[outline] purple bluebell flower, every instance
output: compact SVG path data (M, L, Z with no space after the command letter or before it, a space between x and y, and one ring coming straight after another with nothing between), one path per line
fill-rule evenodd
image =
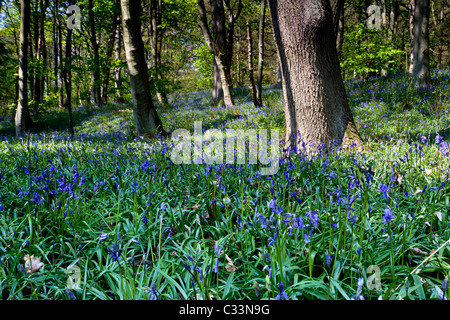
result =
M384 208L384 213L382 221L384 223L386 223L394 219L395 218L392 213L390 209L391 208L386 208L385 210Z
M113 249L108 250L107 254L110 255L113 260L113 261L117 262L119 258L119 249L117 245L115 243L112 248Z
M289 299L284 289L284 287L281 281L280 281L278 285L279 287L280 292L279 293L276 297L276 300L281 300L281 295L283 295L283 296L286 300L290 300Z
M65 289L66 294L68 295L71 300L77 300L76 296L75 295L71 290L67 289Z

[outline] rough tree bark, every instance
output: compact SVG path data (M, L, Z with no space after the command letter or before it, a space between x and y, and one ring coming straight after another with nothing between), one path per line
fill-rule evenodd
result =
M28 111L27 72L27 66L28 62L27 58L28 44L28 35L30 31L30 13L31 9L30 0L20 0L21 7L20 26L20 44L19 67L19 97L15 117L16 136L22 136L24 132L27 128L26 123L26 115Z
M331 147L334 141L341 144L344 148L354 145L358 146L360 151L364 149L351 113L341 75L335 43L333 24L332 11L329 0L306 0L302 1L292 0L269 0L269 5L278 53L281 64L286 126L285 148L301 146L305 143L305 148L310 152L316 152L322 145L327 148Z
M415 88L430 84L429 52L429 31L428 33L429 16L430 0L415 0L414 19L414 40L412 49L413 55L412 82Z
M140 18L141 10L141 0L121 0L123 36L124 45L128 67L131 93L133 102L133 112L138 136L154 136L158 134L167 135L163 128L162 123L155 109L150 93L147 64L145 60L144 45L141 34L141 22Z

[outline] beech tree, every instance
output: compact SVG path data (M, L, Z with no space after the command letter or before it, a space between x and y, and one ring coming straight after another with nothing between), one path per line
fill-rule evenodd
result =
M121 0L123 36L124 46L128 67L131 93L133 104L133 112L138 136L153 136L158 134L165 135L167 134L163 128L162 123L155 109L150 92L147 63L145 59L144 46L141 33L141 22L140 18L141 10L141 0Z
M19 64L19 74L18 81L19 97L15 117L16 136L21 136L27 127L26 124L26 119L28 115L28 106L27 77L28 76L27 69L28 62L27 58L28 44L28 35L30 31L30 15L31 9L30 0L20 0L21 7L20 28L20 41Z
M343 147L349 147L354 143L361 148L363 148L348 102L340 71L333 25L332 11L329 0L269 0L269 4L274 34L281 66L284 106L285 105L286 134L285 139L286 147L295 146L304 142L309 151L316 151L323 143L325 147L330 147L334 141L340 142Z

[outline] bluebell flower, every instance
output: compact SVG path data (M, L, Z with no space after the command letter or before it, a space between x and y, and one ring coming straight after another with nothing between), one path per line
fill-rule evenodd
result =
M444 292L437 286L435 286L436 292L440 300L447 300L447 298Z
M443 142L443 138L438 134L437 134L435 139L435 143L438 144L442 143Z
M74 294L71 290L67 289L65 289L66 294L68 295L71 300L77 300L76 296Z
M146 227L148 223L148 221L147 217L144 213L144 216L142 220L142 221Z
M353 300L364 300L364 298L361 293L362 291L362 287L364 283L364 278L359 278L358 281L358 285L357 290L356 297L354 296L350 299Z
M278 285L279 285L279 289L280 291L278 295L276 296L276 300L281 300L281 295L283 295L283 296L286 300L290 300L289 299L284 289L284 287L281 281L280 281Z
M213 268L213 272L216 273L218 272L218 258L221 252L222 248L215 242L214 246L215 256L215 263Z
M109 249L107 253L109 255L110 255L113 260L113 261L117 262L119 258L119 249L117 245L115 243L110 251Z
M334 256L335 255L330 255L327 251L326 258L326 263L329 268L331 264L331 260Z
M395 218L392 213L390 209L389 208L385 208L387 209L384 209L384 214L382 220L383 223L386 223L394 219Z

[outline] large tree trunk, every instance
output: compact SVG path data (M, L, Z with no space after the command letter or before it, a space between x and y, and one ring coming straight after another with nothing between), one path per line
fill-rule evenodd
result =
M93 0L89 0L88 3L89 7L88 8L89 21L90 29L90 40L93 50L94 59L93 60L92 78L91 99L91 103L100 106L102 105L101 90L100 67L100 61L99 50L96 33L95 23L95 19L93 11Z
M429 16L430 0L415 0L414 21L414 31L413 54L413 59L412 80L414 87L418 87L426 85L430 83L429 54L429 34L428 30Z
M346 148L354 143L362 150L363 146L351 113L341 75L336 48L331 7L328 0L286 0L282 2L275 0L269 0L269 4L276 43L281 64L286 123L285 147L302 146L303 142L308 151L314 152L323 145L327 148L331 147L334 141Z
M140 18L141 10L141 0L121 0L122 21L124 45L129 72L130 86L133 103L133 112L138 136L153 136L157 134L167 134L164 130L160 119L156 111L150 94L147 64L145 60L144 47L141 34L141 22Z
M19 68L19 96L15 119L16 132L16 136L22 136L25 130L27 129L26 124L26 116L28 112L27 72L27 67L28 35L30 31L30 10L31 12L30 0L21 0L20 35L20 45Z
M217 104L223 104L224 91L223 90L220 74L220 73L216 62L214 58L213 80L212 98L214 103Z
M257 75L256 96L256 100L262 105L262 85L263 73L264 51L264 34L265 24L266 0L261 0L261 8L259 28L258 36L259 34L258 45L258 68Z

